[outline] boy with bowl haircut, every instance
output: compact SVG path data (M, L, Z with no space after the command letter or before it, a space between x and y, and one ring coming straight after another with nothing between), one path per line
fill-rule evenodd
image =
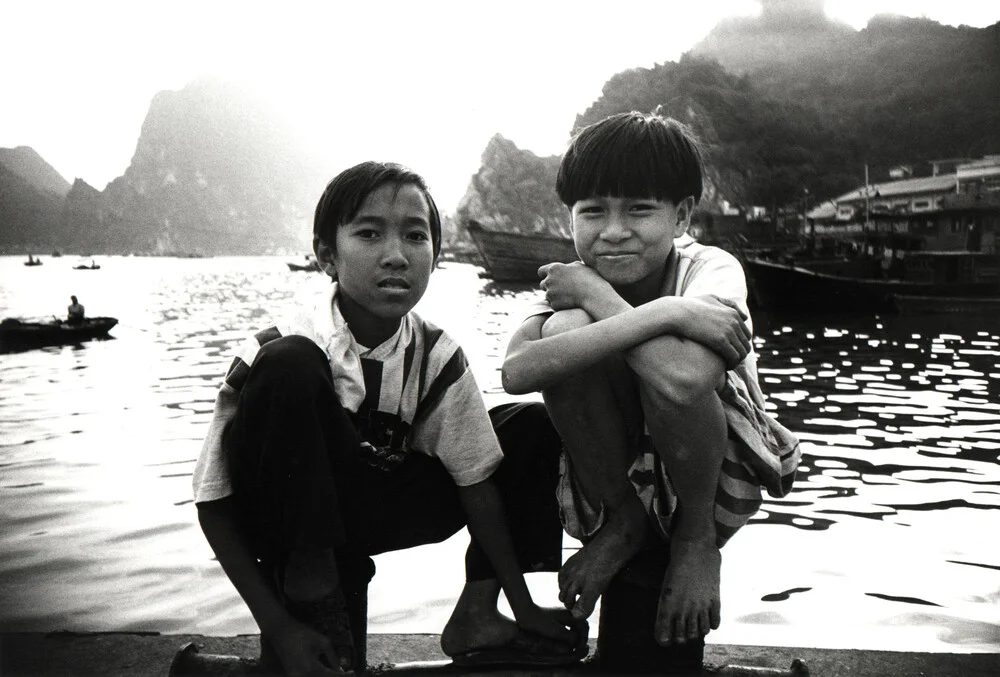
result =
M612 116L581 130L565 153L557 178L557 191L569 210L578 263L544 265L538 270L547 303L536 306L511 339L502 371L504 388L511 393L541 391L549 414L565 445L559 488L561 516L567 532L585 544L559 571L560 599L579 618L588 617L616 574L643 548L660 540L669 543L670 560L664 576L653 631L662 646L698 640L720 624L720 548L761 505L761 486L777 497L789 492L800 453L796 439L764 411L764 401L758 385L744 273L736 259L725 251L682 240L702 191L702 157L691 132L675 120L636 112Z
M261 660L265 668L293 674L363 669L364 637L354 637L342 583L362 581L362 589L375 570L370 555L444 540L467 524L472 537L466 558L466 585L442 634L442 649L458 663L473 665L499 662L555 664L574 662L586 654L586 630L567 610L539 608L532 600L521 572L558 569L561 559L561 527L551 489L557 478L559 441L540 403L501 406L488 413L461 348L449 336L411 311L425 291L441 245L441 220L423 178L398 164L366 162L344 171L329 183L316 208L313 250L332 283L292 318L255 334L239 350L218 393L213 417L192 481L201 526L222 567L247 604L261 631ZM496 605L502 587L517 621L502 616Z

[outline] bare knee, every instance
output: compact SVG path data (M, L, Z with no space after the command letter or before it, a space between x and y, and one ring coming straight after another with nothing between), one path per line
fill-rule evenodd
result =
M541 330L541 334L542 338L553 336L586 326L593 323L593 319L585 310L576 308L554 312L544 323Z

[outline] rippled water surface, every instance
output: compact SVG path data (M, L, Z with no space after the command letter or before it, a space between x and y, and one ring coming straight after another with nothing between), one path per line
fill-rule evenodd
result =
M0 631L123 630L223 634L255 632L255 625L215 561L198 528L190 494L191 472L230 351L249 330L260 326L319 276L288 272L281 257L191 259L99 257L100 271L74 271L74 258L46 259L43 267L25 268L19 256L0 258L0 316L63 315L71 294L78 295L90 314L119 317L111 340L0 355ZM783 500L768 500L759 516L723 549L723 628L709 636L712 642L904 650L1000 652L1000 349L1000 317L875 317L779 318L755 315L762 384L777 417L802 438L805 454L795 491ZM498 374L508 330L535 292L523 287L501 287L479 278L473 265L443 264L418 310L453 334L465 347L490 405L505 401ZM371 630L375 632L439 632L462 585L464 533L440 545L380 556L370 595ZM535 597L556 605L554 575L530 576Z

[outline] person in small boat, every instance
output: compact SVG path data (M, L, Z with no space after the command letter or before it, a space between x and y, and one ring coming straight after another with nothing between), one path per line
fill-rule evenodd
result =
M75 295L71 295L71 303L67 309L67 323L76 324L83 322L85 315L85 307L80 303Z
M448 335L411 311L426 289L441 246L441 217L422 177L397 164L367 162L344 171L329 183L314 212L314 246L318 262L333 281L291 318L252 335L239 350L218 393L213 418L192 476L201 529L261 629L261 659L267 668L309 674L357 668L357 647L342 587L352 580L366 583L374 571L371 555L444 540L467 524L472 538L466 556L466 583L440 640L445 653L469 665L499 662L560 664L576 662L586 654L586 629L564 608L542 608L531 599L523 573L559 570L562 533L553 490L558 473L559 441L540 403L514 403L487 410L462 349ZM514 620L496 609L501 589L505 592Z
M798 441L766 412L758 384L744 272L736 258L721 249L675 239L684 236L703 187L701 155L693 135L683 124L658 114L630 113L612 116L579 131L561 160L555 189L568 209L579 262L546 264L538 270L546 301L532 308L511 339L502 369L503 388L516 395L539 390L566 450L558 494L565 530L585 544L559 571L560 599L579 618L588 617L616 574L644 548L659 545L670 552L650 633L661 646L699 641L720 623L720 547L758 510L762 487L777 497L789 492L800 453Z

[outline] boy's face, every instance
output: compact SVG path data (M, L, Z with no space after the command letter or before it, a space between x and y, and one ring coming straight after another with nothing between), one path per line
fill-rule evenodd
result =
M401 318L415 306L426 290L434 261L428 204L421 190L412 184L397 185L387 184L378 188L368 196L352 221L340 225L336 232L336 253L321 242L318 248L318 258L326 271L336 275L339 282L341 311L356 339L364 345L374 347L392 336L398 328Z
M685 233L693 204L693 198L687 198L678 205L654 199L595 197L576 202L571 209L571 220L575 247L582 261L615 287L636 285L644 281L662 279L664 265L674 245L674 238Z

